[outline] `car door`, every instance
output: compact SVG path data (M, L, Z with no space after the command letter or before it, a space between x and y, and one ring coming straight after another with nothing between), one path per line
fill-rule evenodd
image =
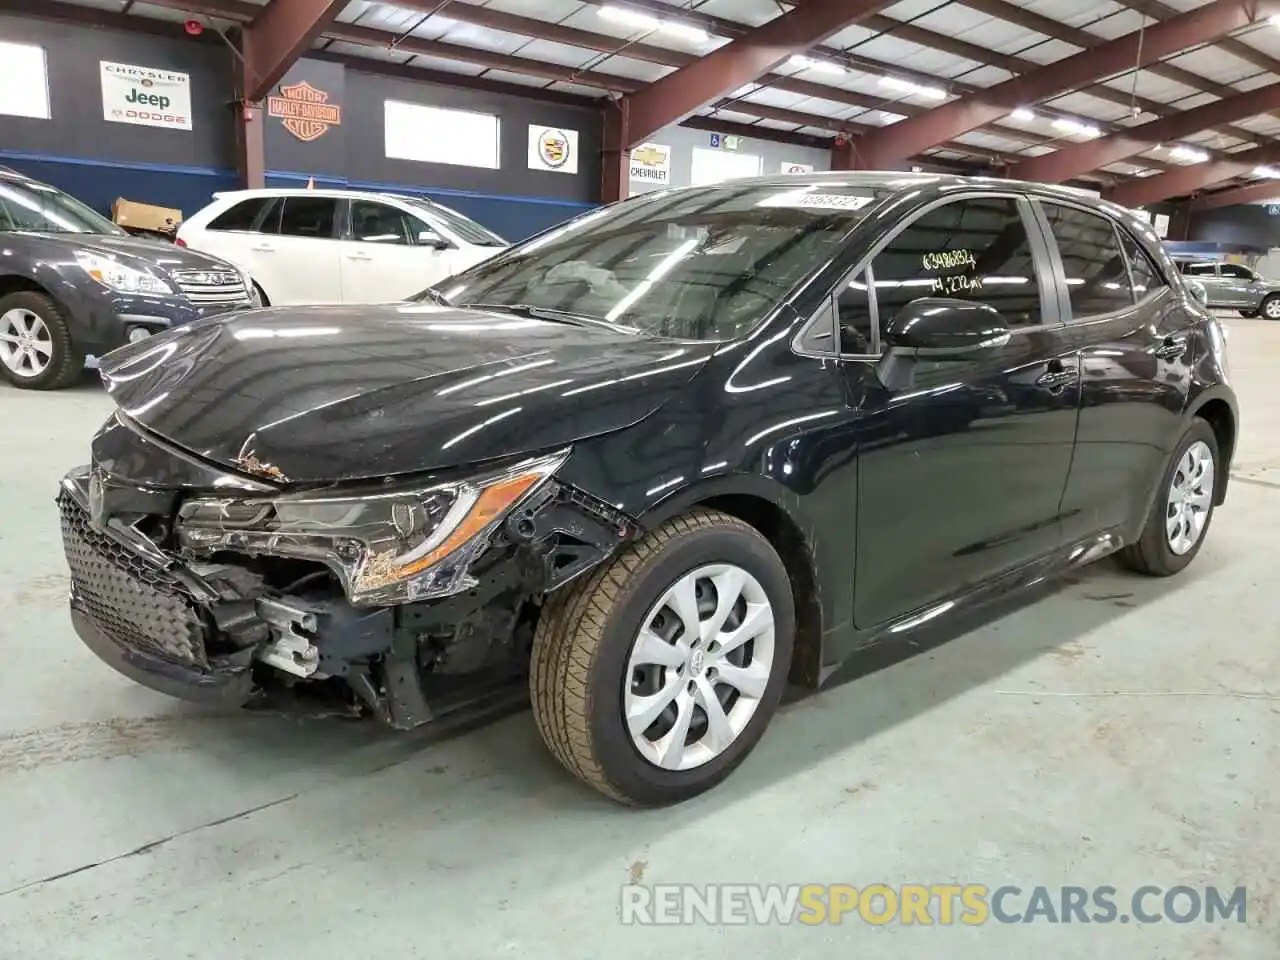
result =
M347 230L343 237L341 264L343 298L350 303L377 303L404 300L452 274L454 244L424 220L393 204L377 200L354 198L350 202Z
M258 283L254 247L261 243L261 227L278 201L271 196L255 195L238 200L201 227L185 226L179 230L179 238L192 249L225 259L248 273ZM278 221L278 208L274 213Z
M1070 541L1116 531L1146 515L1147 498L1180 431L1190 375L1188 345L1193 316L1128 227L1088 207L1042 201L1036 205L1051 238L1052 266L1068 301L1064 308L1068 329L1081 357L1081 407L1075 455L1063 503L1064 530ZM1135 220L1131 229L1148 229Z
M253 272L272 305L316 305L342 303L342 292L340 272L338 198L321 194L299 193L280 197L260 228L260 234L250 246Z
M1220 263L1218 267L1221 288L1223 292L1224 303L1238 309L1247 309L1256 308L1262 297L1260 286L1253 271L1243 265L1231 263Z
M1025 200L1013 195L984 195L946 201L906 223L839 295L840 332L848 402L858 410L859 458L854 619L859 628L873 628L919 611L1052 551L1061 544L1059 508L1071 461L1077 418L1078 364L1048 285L1047 246ZM1012 328L1008 343L957 359L915 359L905 376L879 353L879 333L903 306L925 296L984 301L999 311Z

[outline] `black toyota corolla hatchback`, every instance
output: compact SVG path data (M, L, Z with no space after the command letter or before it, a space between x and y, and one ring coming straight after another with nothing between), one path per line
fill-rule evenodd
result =
M514 248L403 305L259 310L200 321L110 354L101 371L118 409L92 442L92 463L67 475L58 494L77 632L98 655L140 683L178 696L245 705L292 697L412 727L528 678L537 725L551 751L574 774L616 800L653 805L686 799L724 779L759 741L788 682L817 688L856 650L1113 552L1141 573L1171 575L1192 561L1224 496L1238 422L1219 325L1189 293L1149 225L1125 210L1075 191L1013 182L895 174L835 174L740 181L652 194L597 210Z

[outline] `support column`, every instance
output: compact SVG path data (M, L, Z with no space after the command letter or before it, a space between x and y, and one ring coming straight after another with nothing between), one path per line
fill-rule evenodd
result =
M264 112L262 106L244 101L233 101L232 106L234 117L237 167L242 187L252 189L265 188L265 147Z
M629 164L630 158L628 135L629 103L624 99L605 106L604 120L600 199L605 204L616 202L627 198L629 194Z
M855 169L855 155L852 140L841 138L834 143L830 152L830 167L832 171L850 171Z

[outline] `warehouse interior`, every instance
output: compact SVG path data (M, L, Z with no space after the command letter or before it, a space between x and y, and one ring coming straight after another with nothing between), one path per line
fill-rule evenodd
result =
M893 171L1063 185L1136 213L1175 260L1226 286L1234 268L1260 291L1254 301L1204 299L1225 331L1240 416L1228 497L1193 568L1171 580L1138 577L1108 558L1005 603L869 650L816 695L791 691L759 748L727 784L674 808L627 810L581 788L542 750L523 689L490 711L401 733L343 719L300 719L182 703L116 675L79 643L66 610L69 585L54 493L116 405L93 370L111 345L80 348L65 389L24 391L0 380L0 490L7 501L0 538L0 646L10 664L0 700L0 958L498 956L624 959L672 949L700 956L992 957L1274 958L1280 939L1280 739L1280 651L1268 592L1280 522L1280 406L1270 365L1280 353L1280 0L72 0L0 0L0 169L68 196L137 237L195 248L200 210L238 190L422 199L457 216L478 245L520 243L634 196L743 178ZM628 886L907 884L1247 889L1247 914L1229 922L1097 923L877 924L855 917L822 924L679 921L647 927L624 916ZM230 277L253 306L305 304L237 264ZM11 277L4 219L0 219L0 297L37 289ZM156 84L113 85L130 70Z

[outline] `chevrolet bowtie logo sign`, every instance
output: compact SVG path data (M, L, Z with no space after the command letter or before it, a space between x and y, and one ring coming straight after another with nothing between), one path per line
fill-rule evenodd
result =
M298 139L305 142L313 141L327 132L330 127L341 124L341 106L328 103L330 94L312 87L309 83L301 82L281 87L278 96L268 97L268 115L280 118L285 129Z

